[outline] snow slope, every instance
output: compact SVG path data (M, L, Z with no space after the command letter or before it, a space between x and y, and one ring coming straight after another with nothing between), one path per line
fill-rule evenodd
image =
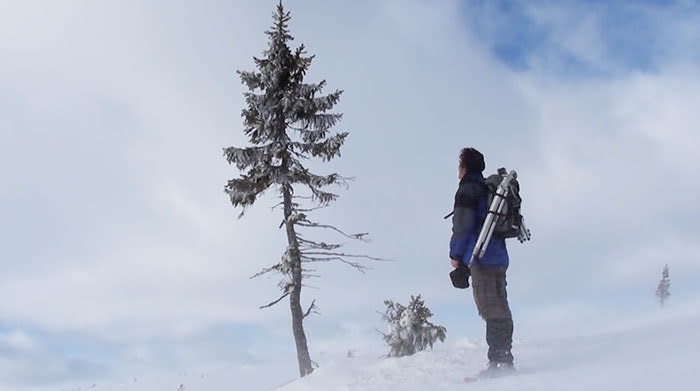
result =
M474 343L464 340L450 341L430 351L403 358L380 358L376 352L362 354L352 358L339 356L334 360L323 360L323 366L304 379L293 380L281 386L269 387L270 384L280 384L280 368L289 369L295 362L253 364L186 373L149 373L145 376L131 376L118 383L90 382L79 386L51 388L51 390L78 391L92 390L149 391L158 390L177 391L182 384L182 391L243 391L254 390L299 391L380 391L469 390L566 391L613 390L618 391L699 390L695 378L700 369L700 313L693 311L691 315L659 311L653 317L631 323L625 323L620 319L607 319L608 331L553 339L542 338L520 341L514 348L519 372L514 376L465 384L463 378L477 373L485 364L486 346L480 341ZM376 348L383 349L381 339L377 336Z
M472 389L477 390L597 391L608 390L693 390L700 389L695 383L695 376L700 370L700 315L681 319L671 318L635 329L600 335L573 337L549 341L541 340L519 344L514 349L520 373L510 377L465 384L461 381L465 376L475 374L484 366L485 346L464 344L450 349L421 353L411 357L396 359L376 359L368 362L360 359L345 359L319 369L311 376L286 385L280 391L357 391L389 390L393 391L452 390Z

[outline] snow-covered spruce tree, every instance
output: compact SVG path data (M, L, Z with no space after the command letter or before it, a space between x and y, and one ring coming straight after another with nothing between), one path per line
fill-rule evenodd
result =
M662 308L664 306L666 301L670 295L670 284L671 284L669 276L669 268L666 264L662 272L662 277L657 287L656 293L656 297L657 297Z
M446 335L446 328L432 323L429 320L433 314L425 305L420 295L412 297L407 307L387 299L384 303L387 307L383 317L387 323L388 333L384 334L384 339L390 348L389 357L398 357L412 355L419 351L422 351L430 347L431 349L436 341L444 342Z
M338 156L348 133L331 134L331 130L343 115L330 112L339 101L342 91L337 90L327 95L321 93L327 82L305 83L304 78L314 57L307 55L303 45L293 51L288 45L293 39L287 27L291 17L280 2L273 16L274 24L266 33L270 40L261 58L254 58L257 70L237 72L248 90L244 95L246 106L242 111L245 133L251 145L242 148L234 147L224 148L224 155L228 162L235 165L241 172L240 176L227 182L225 189L234 207L242 208L241 216L267 189L274 189L279 195L283 212L283 220L279 227L286 229L287 247L279 262L252 277L257 277L270 272L279 272L282 276L279 286L282 292L281 297L260 308L271 307L288 297L291 311L293 335L295 340L300 376L306 376L313 371L303 320L317 309L313 300L307 310L302 309L301 294L305 279L315 276L309 267L311 263L339 261L363 271L365 267L360 261L374 258L360 255L346 254L340 251L341 245L311 240L304 235L304 230L317 228L329 229L346 238L364 240L367 234L347 234L333 226L313 222L308 215L314 210L328 206L338 196L324 189L332 185L347 185L347 179L336 173L320 175L311 172L303 163L312 157L326 162Z

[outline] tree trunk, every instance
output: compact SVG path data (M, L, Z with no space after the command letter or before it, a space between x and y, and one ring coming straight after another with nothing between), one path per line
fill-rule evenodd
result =
M294 224L289 221L292 211L292 192L288 185L283 188L283 197L285 222L288 240L289 258L292 267L291 276L291 280L292 286L290 294L290 306L292 318L292 328L296 346L300 376L303 377L313 372L312 363L307 345L307 341L303 325L304 317L304 313L301 305L302 271L301 261L297 236L294 228Z

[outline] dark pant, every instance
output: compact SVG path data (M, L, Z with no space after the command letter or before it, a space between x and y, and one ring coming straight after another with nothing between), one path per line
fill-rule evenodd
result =
M470 268L475 302L480 316L486 321L486 338L489 349L488 357L490 362L512 364L513 359L511 352L512 344L513 324L512 317L507 298L506 281L506 269L501 267L485 267L478 264L472 264Z

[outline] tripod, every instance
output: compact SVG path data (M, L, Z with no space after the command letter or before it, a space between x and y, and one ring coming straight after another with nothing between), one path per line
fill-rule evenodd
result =
M499 217L506 215L508 205L506 199L511 191L511 182L517 178L517 172L511 171L506 176L506 169L500 169L499 174L503 178L500 183L493 198L483 225L479 235L470 260L470 263L483 257L490 242L494 232ZM530 240L531 236L530 230L525 227L524 218L520 225L517 237L521 243Z

